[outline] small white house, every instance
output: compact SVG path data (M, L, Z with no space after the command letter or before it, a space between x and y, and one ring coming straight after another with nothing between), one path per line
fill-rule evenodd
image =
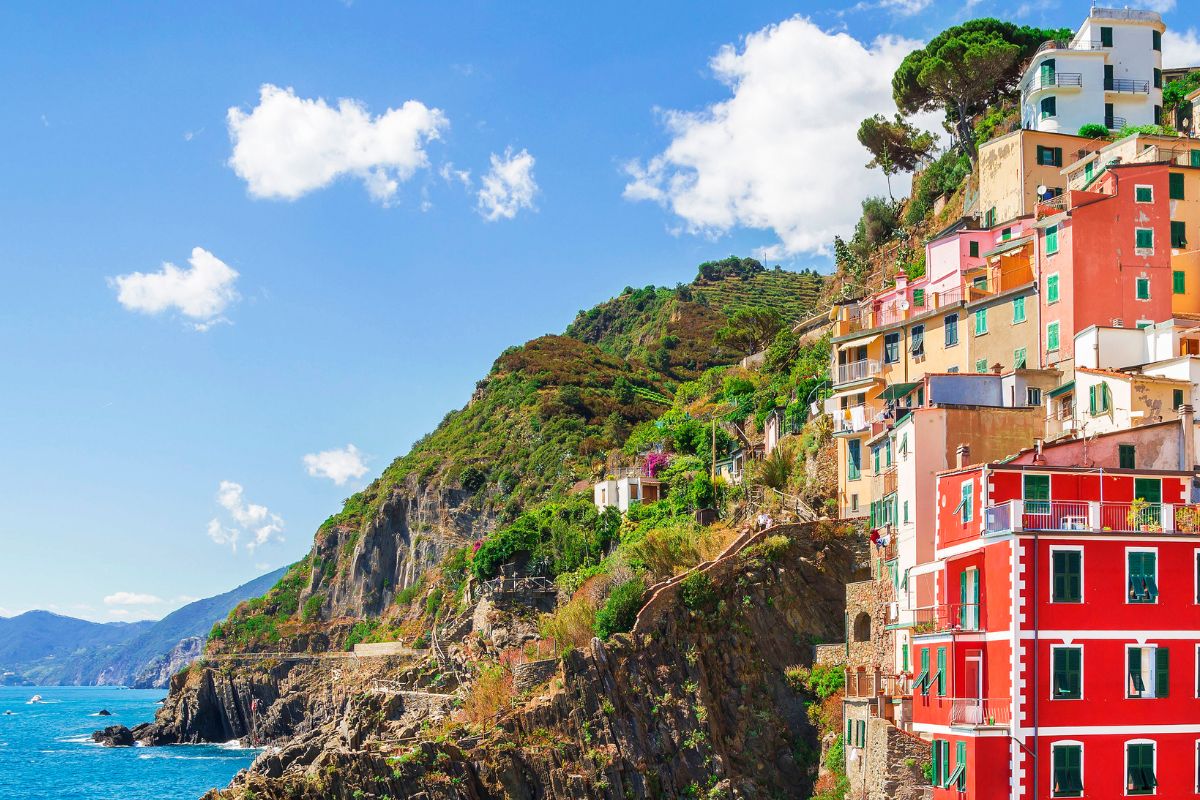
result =
M744 476L745 460L745 452L740 448L735 450L727 457L716 461L714 465L714 473L717 478L722 478L727 483L733 485L741 484Z
M626 513L631 505L644 502L655 502L663 497L662 486L659 480L637 473L631 473L617 477L613 477L597 482L594 486L594 502L597 508L602 511L609 507L615 507L622 513Z

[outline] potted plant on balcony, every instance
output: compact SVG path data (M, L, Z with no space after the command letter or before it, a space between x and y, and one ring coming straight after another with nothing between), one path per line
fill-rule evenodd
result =
M1200 508L1193 506L1183 506L1176 509L1175 520L1176 527L1180 532L1193 533L1200 531Z
M1142 498L1136 498L1130 504L1126 517L1127 523L1132 530L1140 531L1143 530L1143 523L1145 519L1145 511L1148 505L1147 501Z

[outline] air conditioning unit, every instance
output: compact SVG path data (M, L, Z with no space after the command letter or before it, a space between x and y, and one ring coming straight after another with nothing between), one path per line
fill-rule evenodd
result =
M1123 319L1119 318L1113 318L1111 321L1112 327L1119 328L1123 328L1124 324Z

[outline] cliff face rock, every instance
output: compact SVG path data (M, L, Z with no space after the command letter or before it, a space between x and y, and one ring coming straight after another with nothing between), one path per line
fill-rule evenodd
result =
M789 526L770 548L759 545L718 563L708 573L711 582L697 591L658 606L634 636L619 636L567 654L545 689L476 737L422 742L397 748L394 739L349 741L344 735L297 739L239 776L230 789L211 797L304 798L400 797L455 798L647 798L709 795L732 798L805 797L812 785L819 742L804 708L811 698L797 691L784 674L790 666L811 664L814 640L839 638L843 624L844 582L854 574L855 557L842 543L813 541L814 526ZM356 728L360 710L348 707L339 728ZM390 760L374 749L398 754Z
M147 689L152 688L168 688L171 677L193 663L203 653L204 639L200 637L187 637L181 641L170 651L144 667L134 678L131 688Z

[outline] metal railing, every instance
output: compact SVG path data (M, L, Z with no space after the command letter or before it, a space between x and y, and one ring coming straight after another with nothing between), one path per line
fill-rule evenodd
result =
M951 698L950 725L987 727L1008 726L1011 722L1011 698Z
M1097 533L1165 533L1175 535L1195 535L1200 533L1200 506L1180 504L1146 503L1116 503L1089 501L1014 500L984 508L984 535L1014 531L1083 531Z
M912 691L910 675L886 674L879 671L859 670L847 668L845 672L845 696L852 698L872 698L882 695L895 697L908 695Z
M1082 87L1082 73L1076 73L1056 72L1052 74L1047 74L1039 72L1029 83L1025 88L1025 93L1027 94L1049 88L1074 87Z
M1142 80L1119 78L1105 79L1104 88L1106 92L1123 93L1149 93L1150 82L1146 80Z
M1041 219L1045 217L1060 213L1068 208L1069 199L1067 194L1063 194L1046 200L1039 201L1035 209L1035 214L1037 219Z
M1067 40L1050 40L1043 43L1038 49L1035 54L1050 50L1079 50L1083 51L1104 49L1109 46L1104 45L1100 40L1081 41L1077 43Z
M838 365L838 384L843 384L867 378L877 374L881 371L881 361L870 359L862 360Z
M1111 130L1120 130L1126 127L1127 121L1125 117L1113 115L1107 115L1104 120L1105 127Z
M977 631L981 629L981 624L983 607L981 603L972 603L942 604L911 609L901 609L899 613L900 624L912 627L914 635L968 631Z

